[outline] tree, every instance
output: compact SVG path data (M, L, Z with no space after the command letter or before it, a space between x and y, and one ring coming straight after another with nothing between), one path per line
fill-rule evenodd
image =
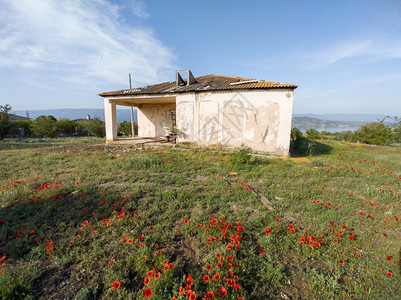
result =
M33 121L32 128L33 133L36 135L53 138L56 137L57 133L56 123L57 119L52 116L45 116L43 115L38 117Z
M5 105L0 105L0 140L3 140L8 133L11 127L11 124L10 124L8 112L11 110L11 106L7 104Z
M401 117L396 116L392 117L388 116L386 118L391 120L396 123L392 124L392 127L395 133L397 142L401 143Z
M96 137L104 137L105 135L105 123L98 118L96 117L88 122L87 129L88 127L88 132L92 135Z

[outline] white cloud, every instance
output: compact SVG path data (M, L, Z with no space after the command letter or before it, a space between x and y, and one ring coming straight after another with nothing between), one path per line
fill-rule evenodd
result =
M331 45L323 47L317 51L309 52L307 54L299 56L306 62L306 68L318 68L331 66L343 60L351 58L356 59L360 59L363 64L366 64L382 60L397 59L401 59L401 41L400 37L390 36L385 37L379 36L364 40L356 40L340 41ZM355 59L354 63L359 63Z
M172 62L174 58L171 50L155 37L152 31L146 28L137 28L118 21L124 19L121 12L131 12L131 18L139 17L144 18L148 16L142 3L138 1L131 2L127 7L111 3L105 0L71 0L67 1L49 0L3 0L0 6L0 67L20 68L24 70L33 68L37 74L42 73L52 74L62 80L83 84L92 84L99 81L121 84L126 82L129 72L133 74L136 83L141 84L155 82L166 79L166 74L174 69Z

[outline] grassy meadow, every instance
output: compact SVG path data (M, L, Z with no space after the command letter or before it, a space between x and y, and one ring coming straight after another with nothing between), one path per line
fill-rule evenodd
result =
M0 143L0 299L277 299L401 299L401 148L329 142L320 145L308 162L247 155L246 151L229 152L181 147L173 148L137 149L124 146L105 146L103 139L89 138L7 140ZM261 200L262 195L271 201L274 210L266 209Z

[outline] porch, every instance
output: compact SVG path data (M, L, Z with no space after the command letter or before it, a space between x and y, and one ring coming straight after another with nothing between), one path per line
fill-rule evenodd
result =
M166 138L169 134L168 129L176 125L176 96L167 95L157 95L153 96L143 95L140 96L128 95L126 96L108 97L104 99L105 122L106 130L106 143L127 143L142 144L152 142L158 143L163 142L169 142ZM138 137L122 138L117 136L117 129L116 106L118 105L132 107L137 107Z

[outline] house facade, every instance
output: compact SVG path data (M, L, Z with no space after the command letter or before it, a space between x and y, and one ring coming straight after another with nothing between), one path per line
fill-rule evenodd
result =
M276 155L288 155L289 151L292 113L294 91L297 86L293 84L286 84L248 78L217 75L207 75L194 78L190 70L176 71L176 80L138 88L101 93L104 101L106 132L106 142L110 143L117 140L116 105L137 107L138 125L138 137L162 137L168 135L168 127L174 126L178 130L177 143L194 143L205 146L223 146L231 148L245 146L259 152L265 152Z

